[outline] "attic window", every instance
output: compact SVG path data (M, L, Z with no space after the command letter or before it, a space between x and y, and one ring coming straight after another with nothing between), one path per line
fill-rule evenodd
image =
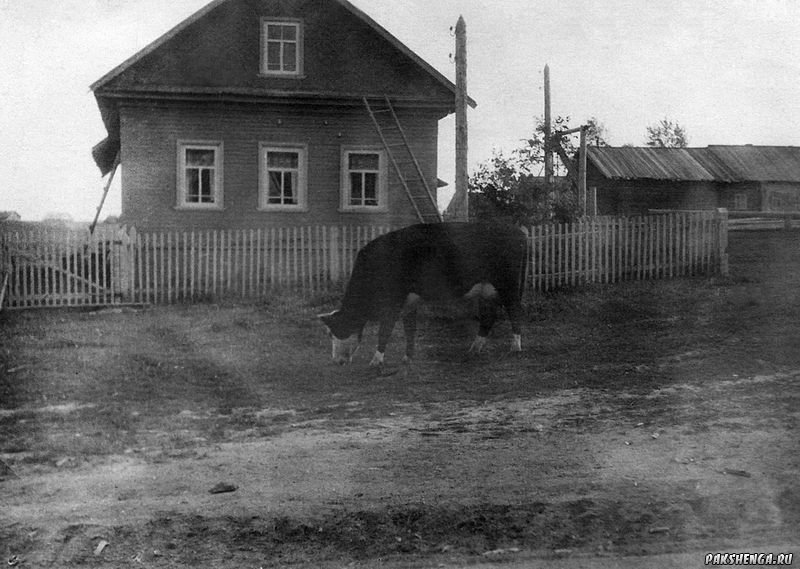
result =
M302 24L298 21L264 19L262 23L262 39L261 72L266 75L299 76L302 72Z

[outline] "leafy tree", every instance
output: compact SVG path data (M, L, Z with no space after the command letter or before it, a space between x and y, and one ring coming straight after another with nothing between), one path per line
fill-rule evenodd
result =
M554 221L564 222L573 220L580 215L576 189L566 176L568 171L556 154L554 158L554 172L555 176L552 192L548 189L544 175L545 138L543 118L537 117L533 134L518 148L507 154L496 151L491 159L481 164L469 181L470 218L476 220L491 219L526 225ZM595 118L587 120L588 127L587 140L598 146L605 145L603 125ZM577 154L579 141L577 134L560 137L561 145L570 158ZM557 116L552 123L552 133L569 130L570 117Z
M685 129L676 121L674 122L666 117L657 123L646 127L647 133L646 145L651 147L670 148L684 148L688 146L688 136Z
M584 123L588 126L587 133L587 144L589 145L601 147L608 146L606 140L607 133L605 125L599 121L596 117L591 117Z

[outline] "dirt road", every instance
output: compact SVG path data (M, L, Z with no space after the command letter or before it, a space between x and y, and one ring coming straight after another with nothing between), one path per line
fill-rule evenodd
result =
M554 295L532 301L523 355L506 356L503 328L486 356L467 360L462 356L474 323L433 311L421 328L420 359L410 373L393 367L382 377L365 368L367 353L349 369L330 366L325 338L312 318L327 299L290 305L163 308L131 312L3 314L0 453L5 467L0 478L0 553L18 566L165 567L326 567L353 566L701 567L708 551L797 552L800 541L800 444L797 436L800 372L799 238L791 233L744 237L732 243L733 279L646 284L636 283ZM209 493L219 483L229 484L229 492Z

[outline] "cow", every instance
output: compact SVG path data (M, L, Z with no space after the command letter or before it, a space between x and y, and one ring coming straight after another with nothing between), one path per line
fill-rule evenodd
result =
M527 244L527 238L519 228L506 225L479 223L438 223L414 225L387 233L371 241L359 251L339 310L318 316L327 328L332 341L332 359L339 364L350 362L361 342L366 322L379 322L378 346L369 366L383 366L385 351L396 321L402 315L406 344L404 363L410 363L414 357L417 307L419 301L451 301L464 297L478 299L479 330L468 351L473 354L481 352L496 318L498 303L503 306L510 321L513 335L511 351L521 352L520 320L522 313L521 301L524 279Z

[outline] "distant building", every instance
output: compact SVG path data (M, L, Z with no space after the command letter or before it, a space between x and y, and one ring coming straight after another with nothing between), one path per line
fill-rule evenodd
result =
M758 146L749 145L735 146L712 145L704 148L600 147L589 147L587 154L587 186L592 194L596 192L597 213L601 215L640 215L651 209L701 210L723 207L733 210L760 212L800 212L800 147Z
M0 222L21 221L21 216L17 212L13 211L0 211Z

